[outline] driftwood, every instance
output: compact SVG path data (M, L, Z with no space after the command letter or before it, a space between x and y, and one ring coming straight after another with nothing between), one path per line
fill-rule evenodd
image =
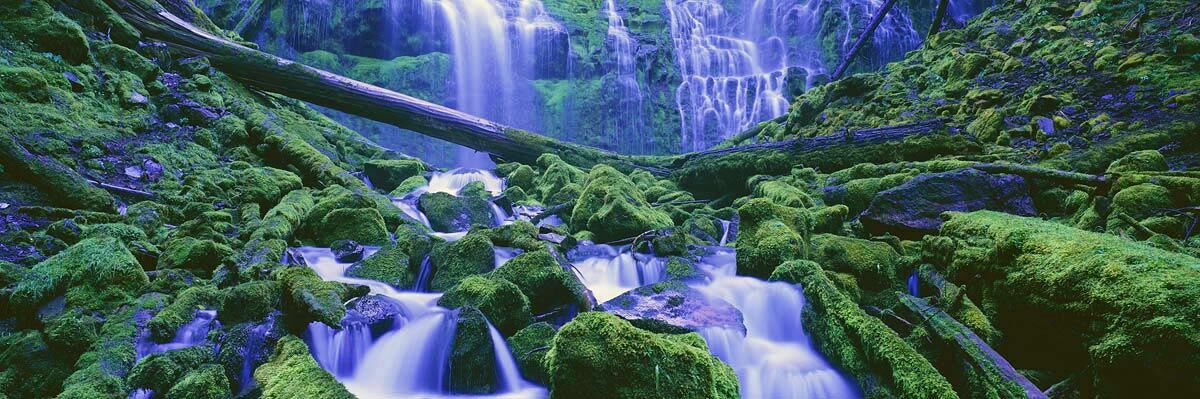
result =
M928 41L930 37L940 32L946 15L948 11L949 4L949 0L939 0L934 16L926 37L926 41Z
M919 316L929 331L941 344L939 348L951 352L953 360L960 363L961 383L972 385L983 385L979 388L999 393L1001 397L1047 398L1045 394L1020 373L1005 359L968 328L941 310L929 304L925 300L900 293L900 301L910 311Z
M831 76L831 80L837 80L843 75L865 42L871 38L878 27L886 16L894 6L897 0L888 0L876 13L864 31L860 36L842 61Z

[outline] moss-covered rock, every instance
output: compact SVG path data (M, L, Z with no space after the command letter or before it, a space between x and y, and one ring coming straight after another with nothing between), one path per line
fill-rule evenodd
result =
M234 163L232 177L237 183L232 194L234 200L240 203L256 203L263 207L267 207L279 203L282 197L292 191L303 187L300 177L289 171L267 167L253 167L244 163Z
M489 240L485 235L477 233L469 233L463 238L454 242L438 244L434 247L431 256L435 271L430 287L435 291L445 291L456 285L465 278L489 272L494 269L494 248Z
M212 286L206 285L191 287L181 292L173 302L159 312L151 319L147 323L151 338L158 342L167 342L174 337L179 328L193 320L198 310L208 310L220 308L224 298L220 290Z
M485 314L473 306L465 306L457 310L454 320L456 324L454 334L454 342L450 357L449 387L452 392L466 394L482 394L494 392L497 387L497 371L494 366L496 356Z
M532 322L529 301L517 286L505 279L496 277L470 276L445 292L439 300L437 305L449 308L458 308L468 305L481 311L504 335L509 336Z
M128 383L131 387L152 389L157 392L167 392L191 371L197 369L213 360L213 348L208 346L194 346L187 348L157 353L153 354L138 362L127 378Z
M228 398L232 396L228 379L222 366L215 364L206 364L187 374L166 393L165 399L215 399Z
M512 223L508 224L484 231L495 246L514 248L521 249L527 251L535 251L544 248L545 243L538 238L539 229L530 222L522 220L519 220Z
M333 210L324 217L316 233L317 237L316 241L322 245L341 240L352 240L365 245L383 245L390 242L387 226L378 209L368 208L345 208Z
M1163 155L1158 150L1145 150L1133 152L1111 163L1107 168L1106 173L1123 173L1146 172L1156 172L1168 170L1168 165Z
M221 265L232 263L234 252L229 246L209 240L205 240L188 237L181 237L170 242L163 253L159 258L157 268L161 270L172 269L185 269L203 275L208 275Z
M352 399L356 398L346 388L316 362L303 340L294 336L287 336L279 341L269 361L254 371L254 378L261 388L263 399Z
M792 261L782 265L771 275L771 280L798 284L803 287L808 304L803 311L804 324L819 349L831 362L856 377L865 397L942 398L958 398L951 385L925 358L880 320L867 314L840 291L817 264L810 261Z
M855 276L863 289L877 290L900 286L898 273L896 267L901 257L892 246L883 242L858 239L827 234L818 234L811 238L812 249L809 259L815 261L827 270L845 273Z
M9 301L16 313L31 312L43 303L60 294L65 294L67 305L89 309L102 309L121 304L141 294L142 290L149 284L149 280L136 259L117 239L105 237L83 240L60 253L34 266L18 284L11 294Z
M69 311L47 322L44 329L46 343L53 348L67 354L81 354L89 348L98 338L98 332L101 321L91 315L78 311Z
M421 195L418 204L419 208L427 217L433 230L440 232L456 232L465 231L475 224L491 227L495 225L495 218L487 199L477 195L464 195L457 197L448 193L436 192Z
M329 326L337 328L345 314L344 302L354 297L366 293L341 283L324 281L311 269L304 267L289 267L275 271L273 278L280 283L283 291L282 309L295 325L305 325L312 321L319 321Z
M752 199L738 209L739 223L738 237L736 241L738 272L745 275L760 277L767 277L780 264L789 260L805 258L807 253L807 239L810 229L810 222L807 210L776 205L767 198Z
M27 15L31 18L5 21L4 27L30 43L38 50L56 54L60 56L65 60L76 65L88 60L90 53L89 43L81 28L77 23L51 8L43 2L24 3L20 8L23 14Z
M395 190L409 179L413 177L418 176L426 171L426 165L418 159L403 159L401 160L372 160L364 164L364 172L374 186L378 189L388 192Z
M29 182L48 194L54 203L70 208L108 212L116 212L115 200L109 193L92 185L82 176L74 170L60 163L52 157L31 153L15 137L4 133L0 138L0 166L3 166L6 174ZM7 70L0 70L0 77L6 79L6 85L11 85L15 76ZM20 75L27 75L25 71Z
M638 329L615 315L599 312L585 312L563 326L553 340L545 360L550 376L551 398L738 398L738 381L732 369L710 354L702 338L692 334L680 336L661 335ZM579 381L591 381L580 385Z
M953 213L941 232L954 240L940 259L948 259L949 278L971 288L970 294L980 297L995 326L1004 333L1004 342L997 348L1016 364L1067 374L1086 368L1098 395L1124 396L1149 395L1190 395L1200 392L1200 384L1192 377L1200 362L1195 355L1200 344L1194 333L1200 324L1199 289L1189 282L1200 281L1196 259L1111 235L1088 232L1033 218L1021 218L994 212Z
M510 281L516 285L529 300L532 312L536 314L543 314L560 307L573 307L577 309L587 310L590 306L587 290L574 274L563 268L549 251L544 249L536 251L523 253L510 260L489 274Z
M553 325L545 322L538 322L523 328L507 340L514 357L524 379L542 385L548 385L550 377L544 361L550 345L557 331Z
M675 225L668 214L651 207L638 187L626 176L610 166L597 164L587 176L587 182L572 212L570 222L573 231L589 230L594 234L596 240L604 242L638 235L647 231Z
M244 322L261 320L280 307L282 291L280 282L266 280L248 282L224 289L222 295L224 299L218 313L218 319L227 324L231 325Z
M539 156L536 163L543 170L534 181L537 196L543 203L552 204L559 204L551 199L561 192L568 191L566 186L579 184L588 176L585 172L569 164L556 155L552 154L544 154Z
M410 262L410 256L401 245L387 245L369 257L350 266L346 271L346 276L379 281L400 288L405 289L413 287L416 277Z

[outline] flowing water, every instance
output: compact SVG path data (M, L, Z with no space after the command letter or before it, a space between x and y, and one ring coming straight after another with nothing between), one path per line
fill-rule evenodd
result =
M614 68L612 72L616 96L617 109L612 110L612 116L606 119L614 142L632 144L627 152L646 153L651 144L645 135L646 123L643 99L644 95L637 76L638 71L636 54L637 43L630 34L621 15L618 11L615 0L605 0L604 11L608 22L606 44Z
M579 274L580 281L591 290L598 302L602 303L633 289L662 281L666 275L666 259L644 254L635 253L627 246L600 245L581 243L579 247L572 250L568 255Z
M149 330L145 331L136 344L137 360L152 354L195 346L205 342L209 332L220 328L220 322L216 320L216 311L210 310L198 310L190 322L179 328L171 342L159 344L152 341L149 336Z

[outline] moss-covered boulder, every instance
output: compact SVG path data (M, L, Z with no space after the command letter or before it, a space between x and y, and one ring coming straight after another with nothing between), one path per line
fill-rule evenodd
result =
M574 274L563 268L549 251L543 249L536 251L523 253L510 260L494 271L489 275L510 281L516 285L529 300L532 312L536 314L543 314L560 307L574 307L575 309L586 310L590 309L590 301L587 290Z
M701 331L706 328L718 328L745 333L741 311L722 299L708 297L698 290L678 280L670 280L641 287L622 294L600 305L603 311L619 316L640 328L657 332L676 334Z
M476 224L490 227L495 225L495 218L487 198L476 195L466 195L456 196L442 192L422 194L418 202L419 209L425 214L429 221L432 229L439 232L458 232L468 230L471 226Z
M364 164L364 172L371 182L377 189L389 192L394 190L401 185L408 179L413 177L418 176L426 171L426 165L418 159L403 159L399 160L373 160L369 161Z
M940 256L951 280L968 287L970 296L980 298L995 327L1004 333L1004 341L996 348L1015 364L1066 374L1085 369L1099 396L1192 396L1200 394L1200 382L1192 377L1200 368L1200 340L1195 333L1200 327L1200 271L1196 258L1155 248L1111 235L1084 231L1033 218L1020 218L996 212L953 213L942 229L942 235L953 239Z
M703 339L694 334L676 335L662 335L639 329L617 316L601 312L585 312L561 328L553 340L545 360L550 376L550 398L735 398L739 396L737 377L731 368L709 353Z
M254 377L261 389L263 399L355 399L354 395L319 365L313 357L304 341L294 336L287 336L279 341L269 361L254 371Z
M14 398L29 398L52 397L62 389L64 378L71 374L71 367L60 359L59 354L52 350L40 333L34 329L20 332L8 332L0 335L0 361L4 361L5 369L0 374L0 387L3 393Z
M529 301L516 285L502 278L494 277L472 276L464 279L459 283L445 292L438 302L439 306L450 308L458 308L468 305L481 311L504 335L509 336L532 322Z
M1158 150L1145 150L1143 151L1135 151L1111 163L1107 168L1106 173L1114 173L1159 172L1168 170L1168 166L1164 156Z
M335 328L339 326L342 319L345 315L345 301L365 293L362 289L354 289L342 283L324 281L311 269L304 267L288 267L276 271L273 275L274 280L280 282L283 294L282 309L294 325L305 325L313 321L318 321Z
M549 375L544 360L550 345L557 331L553 325L545 322L538 322L523 328L507 340L509 346L524 379L542 385L549 385Z
M735 246L739 274L766 278L780 264L789 260L806 258L807 250L807 239L810 229L810 222L807 210L781 206L764 197L749 201L738 209L739 223L738 237Z
M221 292L216 287L205 285L203 286L195 286L182 291L172 303L156 314L147 323L151 338L158 342L167 342L174 337L179 328L193 320L197 311L202 310L208 310L220 308L224 298Z
M900 254L891 246L884 242L859 239L828 234L819 234L811 237L812 248L809 259L821 265L826 270L849 274L855 277L863 289L877 290L900 286L897 265L900 260Z
M555 154L544 154L538 157L536 164L543 170L534 180L535 191L538 197L543 203L558 204L552 200L556 195L567 190L567 186L580 184L586 177L587 173L567 163Z
M495 252L490 240L484 234L470 233L458 241L436 245L432 251L431 258L435 270L430 287L435 291L446 291L467 277L486 273L493 270Z
M47 322L44 327L45 340L52 348L67 354L81 354L89 348L98 338L98 332L101 321L89 314L85 314L81 311L68 311Z
M18 8L22 14L31 18L5 21L3 27L32 44L37 50L55 54L72 64L78 65L88 60L90 53L89 43L82 29L77 23L49 7L46 3L40 2L24 3Z
M454 342L449 361L450 365L449 388L451 392L465 394L483 394L495 392L498 378L495 363L496 355L488 325L488 320L480 310L472 306L465 306L457 310L455 319Z
M384 247L374 254L363 260L355 263L346 269L346 276L379 281L403 289L411 288L415 282L416 276L410 264L410 257L402 246L393 244Z
M604 242L636 236L647 231L667 227L673 227L674 223L669 215L650 206L640 189L626 176L610 166L604 165L596 165L587 176L587 183L571 213L570 224L573 231L591 231L597 241Z
M365 245L383 245L390 242L387 226L382 216L377 209L369 208L344 208L331 211L323 218L319 229L315 232L319 245L324 245L341 240L352 240Z
M791 261L780 266L769 278L773 281L782 281L800 285L804 291L808 304L803 311L803 323L817 347L830 361L856 378L865 397L944 398L958 398L951 385L928 360L880 320L869 315L841 291L826 275L819 265L810 261Z
M167 392L191 371L213 361L213 348L208 346L195 346L187 348L157 353L153 354L138 362L127 377L127 381L130 387L151 389L157 392Z
M907 239L915 239L927 234L936 233L942 222L940 215L946 211L996 210L1016 215L1029 216L1036 214L1028 185L1022 177L1014 175L995 175L972 169L921 175L901 185L878 193L859 218L868 232L878 235L889 233Z
M519 220L512 223L483 231L491 240L495 246L514 248L520 249L526 251L535 251L544 248L545 243L538 238L539 231L538 227L527 221Z
M222 294L224 298L223 305L218 312L218 319L224 323L231 325L244 322L261 320L279 308L281 302L282 288L280 282L268 280L248 282L224 289Z
M256 203L263 207L268 207L277 204L283 196L292 191L303 187L300 177L289 171L267 167L253 167L241 161L232 165L232 177L237 183L232 194L234 199L240 203Z
M52 257L35 265L14 288L8 301L17 315L32 311L42 304L58 295L65 295L66 305L97 310L121 304L140 295L142 290L148 286L149 279L136 259L118 239L106 237L83 240Z
M234 251L227 245L208 240L203 240L190 237L182 237L170 241L158 261L157 269L161 270L172 269L185 269L201 275L210 275L217 267L233 262Z
M232 396L229 381L222 366L215 364L208 364L188 373L166 393L165 399L217 399L228 398Z

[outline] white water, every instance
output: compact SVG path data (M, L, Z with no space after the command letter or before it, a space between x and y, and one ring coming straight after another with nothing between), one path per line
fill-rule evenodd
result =
M869 68L875 68L892 61L902 58L904 54L920 46L922 36L912 27L912 23L903 6L896 5L885 17L873 34L870 43L874 51L860 54L860 58L866 61ZM838 3L838 7L850 26L843 37L840 53L846 54L854 44L873 16L887 0L845 0ZM865 16L858 19L854 18L855 13Z
M474 182L479 182L483 183L486 190L493 196L498 195L503 191L505 187L504 180L496 176L492 171L468 168L458 168L445 172L438 172L433 174L430 179L427 188L424 192L442 192L457 196L462 189L468 184Z
M617 10L615 0L605 0L603 9L608 23L606 45L611 60L615 67L612 71L617 90L615 92L618 97L614 100L618 105L612 112L612 117L604 119L609 125L607 129L616 143L631 143L632 146L617 146L621 148L631 147L633 153L646 153L650 144L645 136L645 116L643 100L644 95L637 77L637 61L636 57L637 43L630 34L623 19Z
M607 245L582 244L576 251L582 251L572 263L578 271L581 282L590 289L598 302L602 303L638 287L663 281L666 275L666 263L665 259L643 254L632 253L627 246L616 247Z
M360 398L402 398L415 397L430 398L455 397L449 391L446 379L456 323L448 310L435 305L441 294L401 291L384 283L347 277L343 274L351 264L337 262L329 249L304 247L291 249L325 280L369 286L372 294L380 295L394 301L401 309L392 329L377 338L373 337L366 326L347 326L339 331L319 323L309 324L308 338L314 357L353 393ZM493 334L493 344L496 348L496 364L500 390L489 397L536 398L545 396L545 390L521 379L513 358L502 338Z
M148 330L139 338L135 348L137 359L143 358L152 354L195 346L206 342L209 331L220 328L220 322L216 320L216 310L198 310L191 321L178 329L171 342L160 344L153 342L149 337Z

